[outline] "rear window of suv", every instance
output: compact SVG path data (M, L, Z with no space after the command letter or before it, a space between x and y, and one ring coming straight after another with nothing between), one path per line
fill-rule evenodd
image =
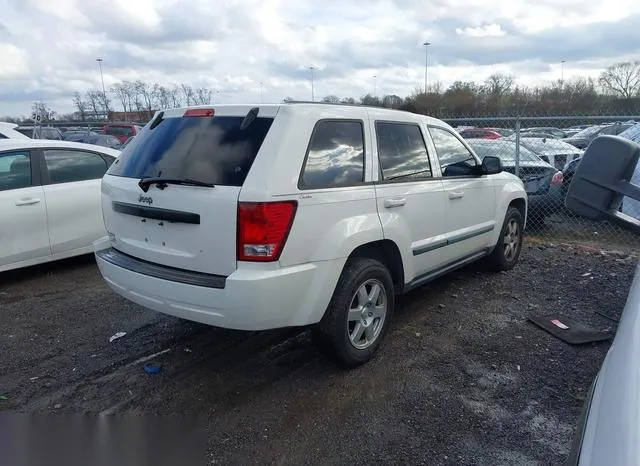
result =
M242 186L257 154L273 122L273 118L257 117L243 127L244 116L216 116L212 117L187 117L162 119L159 124L144 128L126 147L108 171L109 175L141 179L145 177L163 177L194 180L215 185Z

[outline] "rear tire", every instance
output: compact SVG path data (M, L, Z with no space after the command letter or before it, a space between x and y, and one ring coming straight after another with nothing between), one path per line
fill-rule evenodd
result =
M491 270L496 271L507 271L512 269L516 264L519 258L521 252L523 240L523 220L522 215L518 209L514 207L509 207L507 211L497 244L488 259L488 263Z
M354 367L369 361L378 349L386 333L393 314L395 298L393 280L387 268L381 262L368 258L351 258L345 266L323 319L313 329L314 340L325 353L346 367Z

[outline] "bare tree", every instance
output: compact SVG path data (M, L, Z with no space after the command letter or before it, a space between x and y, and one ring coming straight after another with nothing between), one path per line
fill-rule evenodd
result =
M129 81L123 81L122 83L123 89L124 94L125 92L128 109L129 113L133 111L134 105L138 100L137 96L137 92L136 83Z
M392 108L396 109L401 107L403 103L403 99L400 96L396 95L385 95L382 100L382 105L387 108Z
M180 85L181 93L182 91L183 101L184 101L186 106L190 106L194 104L195 102L195 97L193 88L189 85L184 83Z
M509 93L512 89L515 83L515 80L513 76L500 73L494 73L485 80L484 87L486 93L491 96L502 96Z
M177 85L173 85L169 90L169 97L170 97L173 108L177 108L181 106L182 104L181 91L179 86Z
M77 92L76 91L73 95L73 103L77 110L80 117L80 120L84 122L86 119L87 103L86 101L82 99L81 95Z
M640 94L640 60L633 62L625 62L615 63L602 72L599 78L599 83L606 91L611 92L625 99L630 99Z
M195 103L201 105L207 105L211 103L213 95L213 90L206 88L197 88L195 91Z
M360 99L362 104L364 105L371 106L380 106L383 104L382 103L381 99L376 96L372 96L371 94L367 94Z
M172 104L171 94L171 90L163 86L159 86L157 90L157 101L160 108L165 109L171 108Z
M355 104L356 102L356 100L352 97L346 97L341 100L342 103L349 104Z
M126 87L125 83L117 83L110 87L110 92L118 99L122 107L123 112L127 113L128 94L128 90Z
M339 103L340 99L337 96L333 95L328 95L322 99L322 102L327 103Z
M100 104L102 109L104 110L105 114L109 113L111 109L110 104L111 104L111 100L106 92L99 92L100 98Z
M86 93L86 100L90 109L92 110L95 118L96 118L100 112L102 96L100 91L91 90Z
M54 120L56 112L52 110L46 102L42 101L35 101L32 106L32 112L40 116L42 122L46 123Z

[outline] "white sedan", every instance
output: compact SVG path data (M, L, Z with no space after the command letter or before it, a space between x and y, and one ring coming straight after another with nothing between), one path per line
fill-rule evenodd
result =
M64 141L21 139L0 139L0 272L92 252L92 242L106 234L101 209L101 179L108 168L119 155L119 151L99 146Z
M15 129L19 126L16 124L4 122L0 122L0 139L30 139L29 137L23 134Z

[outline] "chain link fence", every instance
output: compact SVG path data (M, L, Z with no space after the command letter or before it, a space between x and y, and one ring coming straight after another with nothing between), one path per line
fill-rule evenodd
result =
M529 198L529 214L526 232L530 239L556 243L575 243L590 244L597 248L640 251L640 238L629 230L608 221L594 221L578 216L564 205L570 183L584 151L593 139L604 134L616 135L640 142L640 116L634 115L610 116L555 116L442 118L460 133L481 158L490 155L501 158L505 170L517 175L523 182ZM618 210L640 220L640 202L624 197ZM636 170L634 184L640 184L640 165ZM607 163L603 153L603 163Z

